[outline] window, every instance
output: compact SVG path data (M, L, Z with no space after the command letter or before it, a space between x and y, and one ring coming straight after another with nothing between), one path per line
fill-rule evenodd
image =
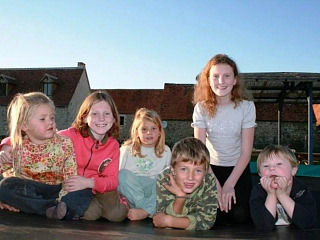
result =
M120 126L124 126L125 122L125 116L120 116Z
M45 74L41 81L43 90L43 93L50 97L52 97L54 92L56 88L59 83L58 82L58 78L48 74Z
M0 96L8 96L8 95L10 91L16 83L15 82L15 78L8 76L4 74L0 74Z
M7 83L0 82L0 96L7 96Z
M48 96L52 96L52 83L43 83L43 92Z

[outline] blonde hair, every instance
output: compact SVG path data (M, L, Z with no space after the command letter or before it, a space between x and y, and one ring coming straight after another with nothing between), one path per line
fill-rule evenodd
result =
M94 104L99 102L104 101L109 104L110 107L115 121L112 126L107 132L108 136L112 136L115 139L119 137L120 125L120 123L118 111L116 106L115 103L110 95L105 91L100 91L100 90L92 93L88 96L86 98L82 104L74 121L71 125L84 137L88 137L89 135L88 131L89 127L87 123L84 120L88 115L91 109Z
M29 92L31 93L22 94L20 93L15 96L9 105L7 115L9 126L9 133L12 149L13 156L14 160L20 162L20 153L19 153L22 148L23 143L23 139L26 134L22 129L23 125L27 124L34 111L39 105L46 104L50 106L54 112L55 106L51 99L44 94L40 92Z
M212 90L209 81L210 71L213 66L220 64L228 64L233 70L235 80L236 78L236 83L231 91L231 99L237 107L240 102L245 99L249 99L249 96L240 80L239 72L236 63L231 58L224 54L217 54L212 58L208 61L206 65L202 71L197 77L197 82L195 86L193 102L194 104L201 103L205 109L207 109L209 116L212 117L216 114L217 99L215 94Z
M205 164L205 170L208 171L209 167L210 155L208 150L204 143L198 139L191 137L190 138L186 138L180 141L175 144L172 150L171 161L171 165L173 169L177 163L180 162L189 162L195 165L200 165Z
M292 167L292 168L296 168L299 165L295 155L288 147L279 145L270 145L266 147L260 152L260 153L257 159L257 168L259 172L259 170L261 165L268 159L274 156L282 158L288 161Z
M146 108L141 108L136 111L134 118L131 128L130 140L125 141L124 145L131 145L132 143L132 147L131 152L133 156L146 157L141 154L141 145L142 145L138 135L138 130L139 126L144 122L142 121L148 121L152 122L158 126L160 133L160 135L155 145L155 153L158 158L161 158L163 153L165 150L165 134L161 123L161 119L159 115L154 111Z

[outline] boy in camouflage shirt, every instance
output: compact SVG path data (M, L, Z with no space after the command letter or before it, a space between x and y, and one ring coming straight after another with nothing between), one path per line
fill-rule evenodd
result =
M211 228L216 220L217 206L217 193L215 175L208 173L210 156L206 146L199 140L195 138L187 138L175 144L172 151L171 168L166 170L158 176L157 183L157 212L153 219L155 227L163 228L167 227L184 229L189 230L207 230Z

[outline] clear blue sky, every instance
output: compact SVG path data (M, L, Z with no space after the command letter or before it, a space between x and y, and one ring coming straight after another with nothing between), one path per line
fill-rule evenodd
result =
M162 89L165 83L194 83L196 76L212 56L218 53L225 53L236 60L241 72L320 72L320 1L315 0L204 0L38 0L0 0L0 68L51 67L76 67L79 61L86 63L91 88L101 88Z

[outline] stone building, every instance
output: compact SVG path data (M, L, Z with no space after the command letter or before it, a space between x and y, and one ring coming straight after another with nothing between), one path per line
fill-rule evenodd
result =
M56 108L56 120L58 129L63 129L69 127L73 121L78 111L80 105L86 96L90 94L90 86L84 62L79 62L77 67L49 68L0 68L0 138L8 134L6 116L8 105L17 93L25 93L34 91L43 92L54 101Z
M287 145L299 152L307 152L308 144L310 105L307 100L312 92L312 103L320 103L320 73L244 73L240 75L252 95L255 102L257 115L257 125L255 133L254 147L260 149L271 143L277 143L280 135L281 144ZM78 63L78 67L52 68L32 68L0 69L0 138L7 135L7 128L6 115L7 107L15 94L33 91L39 91L44 92L53 99L56 106L56 120L58 129L63 129L69 127L75 117L81 103L90 92L90 86L84 62ZM135 111L139 108L144 107L157 111L162 118L166 134L166 143L171 147L178 141L186 137L194 136L191 126L193 109L192 101L194 84L170 84L166 83L163 89L106 89L115 100L120 114L121 126L121 135L118 141L122 142L129 137L130 129ZM314 152L320 152L320 132L316 125L316 119L313 115L312 121ZM281 124L281 130L279 135L279 115Z

